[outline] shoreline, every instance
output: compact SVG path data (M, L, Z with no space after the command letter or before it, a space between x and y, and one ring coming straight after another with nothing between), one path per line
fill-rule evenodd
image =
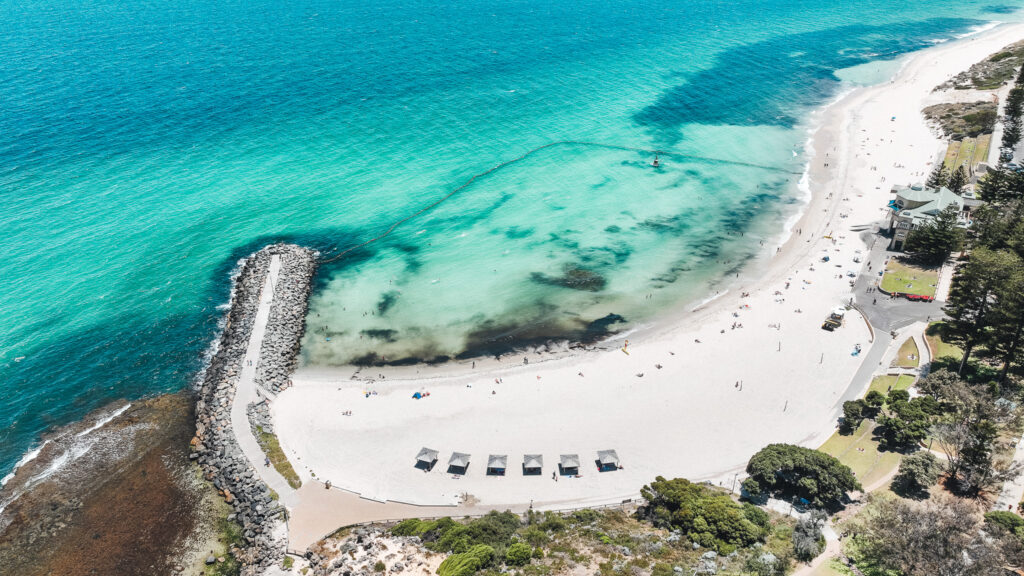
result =
M861 272L864 265L850 262L868 249L851 227L876 224L883 216L892 184L923 180L938 155L941 141L925 124L919 105L942 81L1024 35L1024 24L1014 22L912 53L890 80L873 86L856 87L821 111L821 123L812 133L806 178L813 195L775 257L694 310L611 337L600 345L558 357L521 355L492 360L450 362L439 366L393 367L301 367L293 376L294 383L270 407L282 444L304 480L329 479L333 485L375 500L394 500L423 505L458 503L465 492L484 505L501 506L535 500L542 505L574 501L600 502L633 495L655 475L678 475L697 480L730 476L764 443L778 441L809 444L834 430L839 405L867 383L850 382L865 358L850 355L853 346L870 340L867 324L852 310L846 326L832 335L820 331L820 318L852 296L846 272ZM542 452L550 459L561 453L616 448L629 472L577 481L571 493L556 484L528 485L516 476L489 483L478 468L455 482L441 472L412 476L408 462L421 445L441 450L442 466L452 451L471 452L478 463L488 454ZM671 430L693 444L682 449L659 438ZM764 390L737 394L741 381L764 383ZM630 438L638 425L647 428L653 440ZM423 401L408 401L412 392L427 389L433 396ZM778 404L779 415L765 413L765 403ZM355 412L351 418L331 417L344 410ZM736 429L710 434L728 422ZM740 330L730 329L730 321L748 325ZM832 256L828 266L820 262L824 254ZM364 379L363 372L386 376ZM607 421L592 422L596 413Z

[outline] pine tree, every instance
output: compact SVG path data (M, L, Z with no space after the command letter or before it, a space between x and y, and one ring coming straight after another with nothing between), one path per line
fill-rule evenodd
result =
M1003 364L1000 376L1000 382L1005 380L1012 365L1019 362L1024 342L1024 268L1018 258L1018 268L1012 272L1007 280L997 291L992 312L992 322L993 328L989 346L999 357Z
M926 182L926 186L929 188L936 189L947 186L950 175L944 163L938 163L929 176Z
M963 166L959 166L949 177L947 187L949 190L956 194L961 194L968 181L968 177L966 171Z
M955 275L945 310L950 319L947 325L947 336L951 341L960 345L964 354L957 374L962 374L974 347L985 339L992 322L991 309L996 296L1006 285L1013 271L1021 266L1020 258L1008 251L994 251L984 248L978 248L972 252L969 262L960 268Z
M906 243L905 250L926 263L937 265L942 263L952 251L959 249L962 245L964 237L964 231L958 226L958 209L956 205L950 205L932 219L911 232Z

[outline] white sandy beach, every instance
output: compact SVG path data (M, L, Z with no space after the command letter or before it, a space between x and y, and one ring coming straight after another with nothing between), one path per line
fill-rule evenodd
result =
M864 357L851 354L858 343L867 353L872 340L866 321L851 309L845 326L831 334L819 328L830 310L851 300L849 271L862 272L854 257L869 250L850 227L874 223L884 216L892 184L922 181L945 145L926 125L920 109L940 98L932 88L1002 47L1024 37L1024 24L1013 24L912 54L891 83L854 90L820 113L808 178L812 199L779 253L776 243L763 248L771 260L723 296L699 310L680 313L613 341L616 347L543 360L530 355L530 365L523 365L522 356L420 369L364 369L385 380L353 380L354 368L298 370L290 387L272 403L272 414L280 441L305 482L317 478L369 498L429 505L457 503L461 494L470 494L483 506L523 504L551 507L615 502L638 495L640 488L658 475L722 481L727 487L752 454L771 441L817 446L834 431L839 405ZM579 454L582 477L551 479L560 454ZM458 478L444 472L453 450L473 455L467 475ZM611 472L596 472L596 451L615 448L624 468ZM413 467L416 453L424 446L441 451L435 470L426 473ZM509 455L509 472L504 478L484 475L488 453ZM519 469L524 452L544 455L544 471L540 476L524 477ZM429 391L427 399L411 399L416 391Z

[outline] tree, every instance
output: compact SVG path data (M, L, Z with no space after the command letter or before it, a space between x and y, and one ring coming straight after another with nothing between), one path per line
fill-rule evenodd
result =
M927 264L935 265L942 264L950 253L961 248L964 240L964 231L959 225L959 210L955 204L951 204L934 217L911 231L908 236L904 249L917 259Z
M903 458L899 466L899 470L893 481L893 487L899 494L913 498L927 498L928 490L937 481L942 469L941 462L930 452L917 452Z
M640 491L647 503L638 513L658 527L672 527L683 531L691 541L725 554L730 553L738 547L748 546L764 538L765 530L755 522L762 520L761 516L749 513L725 492L681 478L670 480L660 477Z
M937 189L948 186L950 174L948 170L943 162L938 163L930 174L926 182L927 188Z
M871 496L869 504L851 523L850 530L855 543L854 559L857 563L878 568L877 572L893 571L905 576L995 576L1007 574L1007 560L1000 548L1000 542L981 533L982 516L977 506L969 502L941 494L921 503L888 496Z
M507 549L505 558L506 564L513 566L523 566L529 563L533 553L532 549L528 544L521 542L514 542Z
M885 403L885 396L877 390L871 390L865 397L865 404L871 409L872 413L876 413Z
M1014 270L1020 269L1021 261L1015 254L1005 251L992 251L985 248L978 248L971 253L969 262L960 268L954 276L947 304L944 310L949 317L947 324L947 338L954 343L959 344L964 352L957 374L962 374L965 367L975 346L986 339L991 322L990 311L997 293L1004 288Z
M927 436L931 422L931 417L939 414L939 407L936 399L926 396L908 400L908 394L903 390L893 390L888 401L888 410L881 415L876 421L882 426L882 443L887 449L894 450L905 449L915 445Z
M1010 272L1004 284L996 288L995 301L992 311L992 331L988 345L991 350L996 353L1002 362L1000 381L1005 382L1011 366L1020 359L1022 344L1024 340L1024 268L1019 268Z
M746 470L757 487L758 491L782 493L804 498L818 508L838 506L848 491L860 490L861 486L849 468L830 455L815 450L787 444L770 444L754 455L748 463Z
M866 403L861 399L843 402L843 428L848 431L852 431L856 429L864 419L864 413L867 407Z
M987 202L1002 202L1024 197L1024 173L1009 170L1005 168L999 168L990 172L980 180L977 187L980 197Z
M968 176L964 167L962 165L953 171L949 178L947 188L955 194L960 195L967 184L969 180Z
M821 530L828 518L827 514L819 510L814 510L799 520L793 531L792 540L796 557L802 561L810 561L819 555L824 550L824 538Z
M962 381L958 375L945 369L940 369L930 373L924 378L918 381L916 386L919 391L932 396L941 401L949 394L952 387Z
M942 424L935 427L935 436L947 456L951 487L959 493L967 495L974 495L1017 477L1020 473L1020 468L1013 463L1001 461L995 452L995 442L998 436L998 428L992 421L984 418L978 418L974 420L963 420Z

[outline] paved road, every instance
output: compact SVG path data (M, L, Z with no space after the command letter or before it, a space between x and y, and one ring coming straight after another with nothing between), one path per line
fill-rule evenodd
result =
M864 266L854 285L855 302L868 318L877 333L900 329L915 322L930 319L937 319L943 316L942 307L945 302L937 300L929 303L909 301L903 298L893 299L878 291L868 292L868 288L874 288L881 279L879 272L884 271L886 258L902 254L886 250L888 239L877 232L867 231L862 233L862 238L871 249L862 265Z

